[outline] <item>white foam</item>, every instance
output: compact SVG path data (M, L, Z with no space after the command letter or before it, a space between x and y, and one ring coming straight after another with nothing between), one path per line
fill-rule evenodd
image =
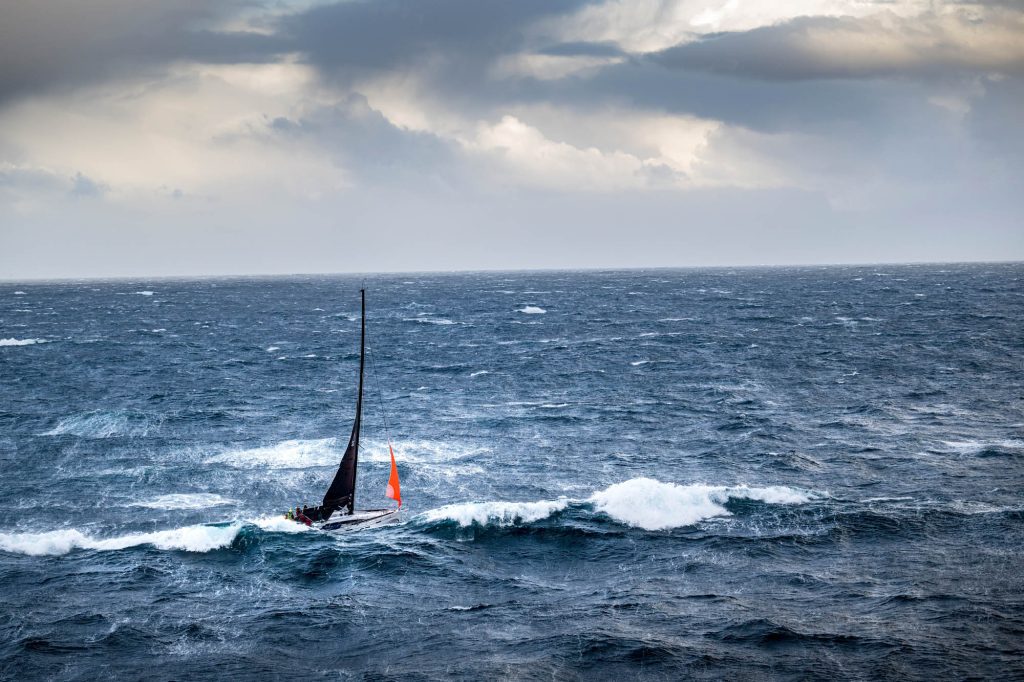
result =
M403 321L420 323L423 324L446 325L452 325L457 324L451 320L440 318L419 317L415 318L404 318Z
M18 290L20 291L15 291L13 295L26 295L26 292L22 291Z
M77 415L60 420L54 428L39 435L47 436L71 435L80 437L101 439L121 435L146 436L150 427L144 422L131 425L126 414L118 412L91 412Z
M189 494L172 494L162 495L150 500L139 501L129 504L132 506L166 510L181 509L199 509L211 507L236 504L237 500L226 498L216 494L208 493L193 493Z
M619 522L649 530L663 530L690 525L706 519L730 514L723 505L730 499L751 499L773 504L799 504L815 499L813 494L781 486L754 488L746 486L732 487L665 483L649 478L635 478L609 487L592 495L588 500L597 511L603 512Z
M166 550L178 550L202 553L231 545L242 526L241 522L223 526L196 525L147 533L140 533L108 538L94 538L75 529L68 529L39 533L0 533L0 550L33 556L66 554L75 549L88 549L105 551L116 550L147 544Z
M296 469L337 465L343 453L337 449L335 438L309 440L288 440L278 443L261 447L226 451L204 460L204 464L225 464L238 468L264 467L286 469Z
M643 365L648 364L652 361L648 360L639 360L641 361L636 361L630 362L631 367L632 366L639 366Z
M507 526L538 521L566 508L570 502L565 499L551 501L525 502L485 502L454 504L427 511L420 516L428 521L455 521L461 526L469 526L473 524Z
M486 370L481 370L479 371L473 372L468 376L473 377L474 377L482 375L489 374L490 372Z
M468 459L491 452L491 448L443 440L410 439L412 440L395 440L392 444L398 463L437 464ZM360 456L368 461L390 463L390 455L386 440L368 439L360 449Z
M273 352L281 349L277 346L269 346L266 350L266 352Z
M547 311L541 307L528 305L521 309L518 309L517 312L528 314L545 314Z
M156 293L154 291L146 290L142 291L140 291L132 292L136 295L148 296L152 296Z
M251 522L263 530L272 532L295 533L310 532L311 528L302 523L298 523L292 520L285 519L283 515L268 516L270 515L252 519Z
M977 454L986 449L995 447L1013 450L1024 448L1024 440L1005 439L1003 440L995 440L985 441L977 440L955 441L941 441L949 448L959 453L966 454Z
M24 346L44 343L48 342L44 339L26 339L7 338L3 339L0 339L0 346Z

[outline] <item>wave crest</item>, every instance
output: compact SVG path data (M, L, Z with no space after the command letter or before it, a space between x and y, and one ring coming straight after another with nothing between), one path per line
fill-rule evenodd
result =
M551 501L523 502L488 502L453 504L427 511L420 516L428 522L453 521L464 527L475 524L483 526L488 525L507 526L538 521L566 508L570 504L568 499Z
M0 347L5 346L23 346L47 343L47 340L34 338L27 339L5 338L0 340Z
M67 529L38 533L0 533L0 550L32 556L64 555L75 549L87 549L104 551L117 550L148 544L164 550L176 550L203 553L229 546L242 528L241 522L222 526L198 525L147 533L139 533L109 538L94 538L75 529Z
M679 485L648 478L635 478L609 487L592 495L588 500L596 510L604 513L620 523L649 530L664 530L691 525L708 518L731 515L724 505L731 499L747 499L773 504L802 504L816 498L815 494L782 486L760 487L739 486L733 487L699 485Z

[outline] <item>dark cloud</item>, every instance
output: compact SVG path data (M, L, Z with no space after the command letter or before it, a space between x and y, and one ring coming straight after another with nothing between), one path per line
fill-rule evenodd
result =
M433 56L451 56L476 64L501 55L519 51L527 42L526 29L541 18L565 14L585 4L587 0L519 0L512 2L497 0L356 0L317 7L282 20L280 28L308 57L311 63L327 71L357 69L379 70L411 65Z
M253 3L242 0L214 3L198 0L42 0L26 2L14 1L0 3L0 105L20 95L60 86L76 86L119 75L131 75L176 59L233 63L273 59L282 46L275 38L249 33L226 33L209 30L216 21Z

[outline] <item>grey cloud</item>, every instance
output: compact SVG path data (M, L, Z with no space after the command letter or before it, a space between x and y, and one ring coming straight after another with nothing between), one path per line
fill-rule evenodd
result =
M226 33L209 30L213 22L251 3L244 0L210 3L203 0L94 0L87 2L72 0L41 0L29 2L16 1L0 3L0 105L20 95L58 86L75 86L122 74L134 74L175 59L187 59L212 62L262 61L272 59L282 46L275 38L249 33Z
M391 123L379 112L370 107L364 96L354 92L335 105L314 110L297 120L278 118L270 122L270 127L278 134L310 138L321 148L328 149L341 165L364 181L377 185L393 185L427 176L436 179L454 180L454 174L458 173L458 150L453 143L429 133L402 129Z
M365 69L388 69L398 66L406 66L435 55L452 55L468 61L491 58L519 50L527 42L526 29L541 18L566 13L584 4L587 0L520 0L516 2L497 0L421 0L414 2L399 0L355 0L317 7L281 20L280 29L307 55L312 63L326 70Z
M869 78L883 76L945 76L952 72L985 72L998 71L1024 73L1024 12L1018 9L990 8L979 15L967 12L945 13L931 12L908 18L889 13L864 17L801 17L781 24L740 32L711 35L697 41L665 50L651 58L667 67L770 80Z
M629 54L612 42L574 42L570 43L561 43L541 48L537 53L555 56L582 56L605 57L620 57Z
M104 185L78 172L72 180L71 195L78 197L97 197L102 195L106 189Z

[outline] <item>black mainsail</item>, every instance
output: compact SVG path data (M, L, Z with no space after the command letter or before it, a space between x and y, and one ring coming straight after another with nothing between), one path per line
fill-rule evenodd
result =
M355 507L355 493L363 392L363 381L364 377L366 317L365 308L365 289L361 289L361 325L359 377L357 402L355 419L349 442L335 476L323 499L320 512L322 519L327 520L335 510L346 508L348 515L352 515Z

